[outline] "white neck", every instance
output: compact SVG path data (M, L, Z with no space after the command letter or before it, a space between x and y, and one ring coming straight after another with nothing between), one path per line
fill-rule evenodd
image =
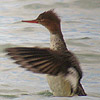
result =
M64 41L62 34L52 34L51 32L50 37L50 48L54 50L57 50L62 51L67 49L66 46L65 42Z

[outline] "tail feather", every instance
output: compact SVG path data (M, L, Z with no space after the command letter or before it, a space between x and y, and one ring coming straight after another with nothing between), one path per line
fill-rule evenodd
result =
M79 83L77 89L76 93L74 94L77 94L79 96L86 96L87 95L84 90L81 84L82 83Z

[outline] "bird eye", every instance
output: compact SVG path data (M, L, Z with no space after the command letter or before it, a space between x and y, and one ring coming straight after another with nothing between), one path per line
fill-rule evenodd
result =
M42 22L43 20L44 22L44 20L43 16L40 16L36 19Z
M37 18L37 20L42 20L39 18Z
M44 15L42 14L40 14L37 19L40 20L44 19Z

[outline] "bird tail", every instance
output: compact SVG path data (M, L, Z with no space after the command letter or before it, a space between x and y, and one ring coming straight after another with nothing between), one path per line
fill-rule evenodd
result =
M77 94L79 96L86 96L87 95L84 90L80 82L78 85L78 86L77 90L75 94Z

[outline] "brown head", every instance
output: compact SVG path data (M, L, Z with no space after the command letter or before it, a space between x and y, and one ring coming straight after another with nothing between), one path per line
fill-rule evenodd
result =
M21 22L35 23L41 24L42 25L46 27L51 33L55 33L59 31L60 31L60 19L54 11L55 10L48 10L50 11L46 11L40 14L35 20L25 21L24 20Z

